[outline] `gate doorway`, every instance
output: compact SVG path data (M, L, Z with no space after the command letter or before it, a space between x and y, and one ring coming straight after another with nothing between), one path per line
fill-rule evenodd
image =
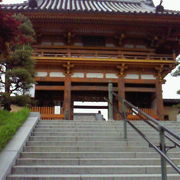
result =
M88 117L93 120L93 115L98 114L99 110L103 116L104 120L107 120L108 112L108 103L106 102L94 102L84 101L86 102L78 101L74 101L73 104L73 118L75 121L78 114L81 119L81 115L83 120L83 117Z

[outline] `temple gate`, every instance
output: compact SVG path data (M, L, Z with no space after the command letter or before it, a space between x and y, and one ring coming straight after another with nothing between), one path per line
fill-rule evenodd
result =
M163 110L162 85L165 82L164 77L177 65L176 61L176 57L179 53L180 23L178 12L163 10L163 12L158 11L151 0L140 1L134 0L126 2L124 0L114 1L85 0L55 1L49 0L39 1L35 4L27 3L12 5L2 5L3 11L22 13L31 19L37 34L37 41L33 46L34 50L33 57L36 61L36 75L35 79L37 83L35 87L35 98L38 104L31 109L37 109L48 117L57 118L73 119L73 102L78 100L83 101L105 101L108 96L108 84L112 83L112 90L136 105L140 108L144 108L149 112L153 112L159 119L163 119L164 114ZM117 120L121 119L114 109L116 108L121 109L122 105L114 98L111 113L112 118Z

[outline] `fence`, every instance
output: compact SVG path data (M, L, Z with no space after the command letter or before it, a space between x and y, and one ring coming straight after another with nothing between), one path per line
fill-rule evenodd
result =
M133 113L133 111L129 109L128 111L127 109L127 119L132 120L142 120L142 117L138 116L137 114ZM157 115L156 114L155 110L148 108L138 108L141 110L146 113L152 117L156 119L159 119Z
M31 110L33 112L40 112L41 116L41 119L46 120L59 120L64 119L64 114L55 114L54 111L55 111L54 107L32 107Z

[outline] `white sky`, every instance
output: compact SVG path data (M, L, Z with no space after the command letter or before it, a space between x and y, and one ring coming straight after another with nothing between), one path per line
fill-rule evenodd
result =
M163 84L163 98L180 98L180 95L177 95L176 91L180 89L180 77L173 77L169 74L166 78L166 82L164 86ZM180 0L163 0L163 6L167 9L180 10ZM24 2L24 0L3 0L3 3L19 3ZM153 0L154 4L157 5L159 4L160 0Z

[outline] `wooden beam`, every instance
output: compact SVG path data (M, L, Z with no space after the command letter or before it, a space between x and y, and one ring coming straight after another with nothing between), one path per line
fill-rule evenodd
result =
M127 92L156 92L156 88L148 88L134 87L126 87L125 90Z
M78 105L74 105L73 108L84 109L108 109L108 106L88 106Z
M34 89L39 90L52 91L59 90L63 91L64 90L64 86L46 86L36 85L36 88Z
M124 79L125 83L129 83L138 84L155 84L156 82L156 80L149 80L135 79L131 80L133 79L125 79L125 81Z
M107 78L109 79L103 78L71 78L71 82L85 82L90 83L88 82L97 83L108 83L109 81L113 82L117 82L119 80L117 79L113 79ZM40 82L64 82L65 78L53 77L35 77L35 81Z
M97 58L79 57L54 57L40 56L42 57L36 56L31 57L37 61L37 63L48 63L52 64L62 62L62 63L65 62L70 61L80 63L87 63L92 62L90 63L98 62L105 63L110 62L125 63L129 64L127 63L133 64L133 63L137 64L141 63L146 64L152 63L157 64L161 63L166 64L177 64L177 62L173 60L158 60L154 59L149 60L145 59L133 59L115 58Z
M64 82L65 78L55 77L35 77L35 81L44 82L49 82L47 81L54 82Z
M117 79L113 79L107 78L109 79L101 78L71 78L71 81L74 82L80 82L95 83L108 83L110 81L114 83L115 83L119 80Z
M72 91L108 91L108 87L107 87L103 86L105 87L101 86L72 86ZM115 87L112 89L115 91L117 91L117 88Z

